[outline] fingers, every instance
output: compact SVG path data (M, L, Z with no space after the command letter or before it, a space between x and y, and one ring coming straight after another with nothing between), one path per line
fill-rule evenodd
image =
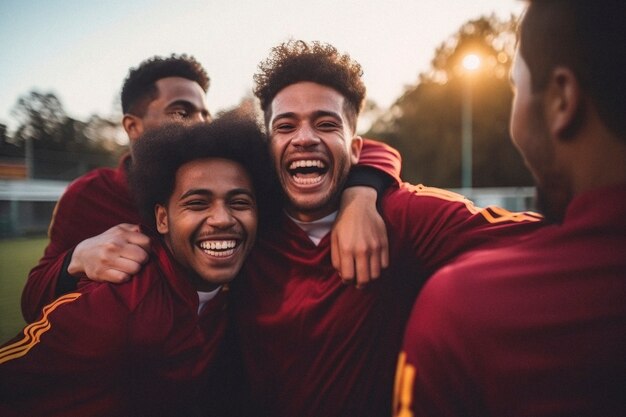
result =
M127 240L120 245L117 250L119 257L134 261L140 264L145 263L148 259L149 255L148 254L150 243L149 239L146 235L141 235L141 240L134 241L132 237Z
M379 278L383 269L387 268L389 263L389 252L385 234L385 239L373 241L366 244L364 243L356 245L350 248L342 248L338 241L335 246L340 248L336 251L331 250L333 261L333 266L339 271L342 281L347 284L354 284L358 288L363 288L372 281Z
M136 230L129 230L121 236L130 244L132 244L144 249L146 251L148 251L150 246L150 238L144 234L140 232L138 226Z
M101 281L115 283L120 283L128 281L133 276L137 274L141 269L144 263L121 257L119 257L114 260L113 264L99 272L98 280Z
M124 282L140 271L141 267L149 258L149 248L150 242L149 238L140 232L139 226L130 224L119 224L101 234L85 240L77 245L73 253L71 261L68 267L68 272L73 275L85 275L91 280L117 283Z

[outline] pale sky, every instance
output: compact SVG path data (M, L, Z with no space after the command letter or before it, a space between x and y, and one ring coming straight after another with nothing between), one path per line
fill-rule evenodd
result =
M252 88L252 78L258 63L266 57L271 47L290 38L329 42L361 63L369 98L385 109L404 92L405 86L416 83L418 74L428 69L436 47L454 33L466 21L492 12L501 17L521 14L525 2L518 0L205 0L124 0L99 1L87 0L1 0L0 5L0 122L13 127L10 112L19 97L34 89L43 92L53 92L59 97L68 115L83 120L94 113L106 116L115 114L121 86L129 68L154 55L185 53L195 56L205 67L211 79L208 100L211 113L236 105Z

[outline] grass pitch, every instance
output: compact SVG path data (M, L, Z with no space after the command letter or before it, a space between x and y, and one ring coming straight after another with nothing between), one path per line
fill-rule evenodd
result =
M36 264L42 255L47 242L47 237L37 237L33 238L0 239L0 345L15 336L26 325L21 315L20 300L23 287L29 272Z

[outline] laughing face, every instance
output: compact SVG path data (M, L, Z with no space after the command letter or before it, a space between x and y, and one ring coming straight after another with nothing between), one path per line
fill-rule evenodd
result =
M254 242L257 228L257 212L255 196L252 184L247 172L240 164L229 160L212 158L189 161L177 170L175 187L166 207L157 204L156 211L157 229L164 237L167 245L177 261L191 272L192 282L198 291L209 291L233 279L240 269Z
M271 152L281 185L288 199L287 210L291 216L302 221L312 221L323 217L338 209L338 199L351 165L357 162L362 143L361 138L354 136L344 109L345 99L340 93L331 88L311 82L300 82L286 87L277 94L271 104L271 117L269 124L271 135Z

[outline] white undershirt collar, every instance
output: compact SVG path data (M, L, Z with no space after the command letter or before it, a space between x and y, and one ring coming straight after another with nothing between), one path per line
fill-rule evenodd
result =
M320 219L310 222L306 222L300 221L292 217L287 214L288 217L305 232L313 243L317 246L324 236L329 233L336 218L337 213L336 211Z
M198 313L199 314L207 303L216 296L222 287L223 286L219 286L219 287L212 291L206 292L197 291L198 297L199 298Z

